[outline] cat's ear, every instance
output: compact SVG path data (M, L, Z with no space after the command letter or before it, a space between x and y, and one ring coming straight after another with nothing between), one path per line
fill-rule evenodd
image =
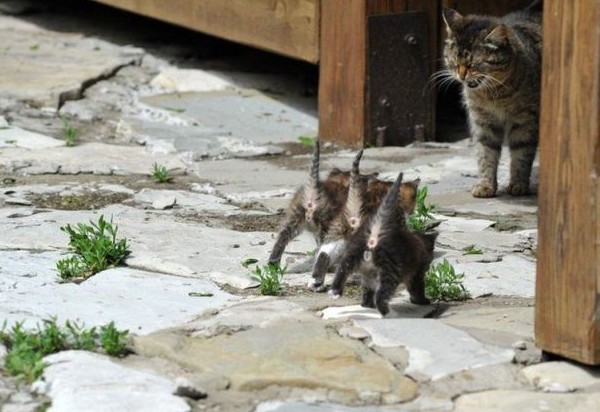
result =
M502 46L510 43L510 38L511 32L507 25L501 23L492 29L487 35L484 41L492 45L497 46Z
M442 16L445 23L448 31L452 32L454 26L455 26L456 22L463 18L463 16L455 10L450 8L444 7L442 11Z

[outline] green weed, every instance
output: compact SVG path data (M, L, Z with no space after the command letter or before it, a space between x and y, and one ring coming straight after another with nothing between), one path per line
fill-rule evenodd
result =
M0 343L6 346L7 352L4 362L4 368L10 374L30 383L39 378L47 365L43 360L45 356L65 350L75 349L93 351L99 349L99 342L107 354L114 356L123 356L127 352L125 348L121 346L126 340L128 331L120 331L115 328L113 322L102 328L109 332L98 334L96 328L86 329L74 323L67 321L64 328L58 326L55 319L43 320L42 325L37 324L37 329L31 330L25 330L22 322L17 322L8 330L6 320L0 330ZM110 350L105 349L105 344Z
M157 165L159 164L155 163L153 165L152 171L152 175L155 181L159 183L167 183L171 181L172 179L166 166L162 165Z
M63 133L65 140L65 144L69 147L75 146L77 138L79 134L79 130L72 126L70 120L65 118L61 118L63 125Z
M100 336L101 346L108 355L118 357L122 357L128 353L126 346L128 331L120 331L115 327L114 322L110 322L108 325L101 327Z
M58 261L57 268L60 277L63 281L74 280L84 280L94 274L111 267L120 265L130 253L126 239L117 239L118 226L112 226L112 220L108 223L102 214L97 223L90 221L90 226L79 222L75 228L68 224L60 228L70 236L69 247L75 255Z
M299 136L298 139L300 144L304 146L312 147L316 145L317 139L316 137L303 136Z
M476 245L471 245L462 249L463 253L463 255L479 255L483 254L483 250L476 247L474 246Z
M453 266L445 259L436 265L431 267L425 276L425 293L431 300L436 301L466 300L471 297L463 285L464 273L457 274Z
M410 216L408 222L408 226L411 230L416 231L423 232L427 230L433 218L432 214L435 210L436 206L431 204L426 204L428 192L427 186L417 189L416 200L416 204L414 212Z
M282 280L287 268L288 267L282 267L276 263L270 263L261 267L257 266L251 278L259 283L259 290L262 295L279 295L283 289Z

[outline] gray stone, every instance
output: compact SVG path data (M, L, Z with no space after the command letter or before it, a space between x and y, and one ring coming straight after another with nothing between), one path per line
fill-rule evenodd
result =
M177 190L157 190L144 188L133 197L134 202L144 204L151 204L156 209L155 204L168 204L170 200L175 199L178 207L189 209L216 212L227 212L239 210L236 206L231 205L221 198L210 194L195 193L191 193L187 191Z
M136 411L158 410L162 411L183 412L191 410L190 406L182 399L174 394L176 390L176 384L169 379L123 366L99 354L81 351L67 351L48 356L44 360L50 364L45 370L43 375L46 385L40 389L52 399L52 405L49 411L56 411L67 412L121 410Z
M76 318L88 327L108 324L111 320L121 329L127 329L134 333L143 334L189 321L208 308L219 308L233 297L206 280L170 276L124 268L111 269L98 273L80 284L67 283L57 284L56 261L61 257L57 252L31 253L20 251L0 251L0 290L3 296L3 303L0 309L0 318L7 320L9 325L24 320L27 327L32 327L41 320L56 317L59 323ZM199 298L192 296L197 291L210 292L213 296Z
M175 382L176 386L175 394L179 396L186 397L195 400L206 398L208 396L205 390L198 387L186 378L178 377Z
M455 412L480 412L529 411L564 412L562 411L581 412L593 411L600 409L600 394L553 394L525 391L497 390L463 395L457 398L455 402Z
M15 127L8 127L4 128L0 127L0 148L15 147L32 150L41 150L56 147L64 146L65 142L37 133L31 132Z
M157 210L161 210L172 209L177 203L177 198L174 196L168 195L166 196L160 197L154 200L151 205L153 209Z
M536 365L529 366L521 370L521 376L526 379L529 383L537 388L547 392L567 392L584 389L593 385L598 385L600 382L600 371L594 368L577 365L563 361L557 361L555 362L547 362Z
M31 206L32 202L26 199L11 197L6 197L4 200L5 203L9 205L27 206Z
M363 329L353 326L342 326L338 331L339 335L343 337L347 337L352 339L363 340L369 338L370 334Z
M432 306L428 305L417 305L410 303L407 293L393 299L390 301L390 311L385 318L422 318L431 314L436 309ZM376 309L363 307L359 305L343 306L344 307L335 306L329 307L320 312L324 319L382 319L381 315Z
M367 392L378 395L385 401L403 402L416 396L416 385L397 371L387 362L370 351L359 342L342 338L329 331L321 323L285 322L273 327L253 329L239 332L230 336L222 335L208 339L187 337L183 335L160 333L142 337L134 337L135 352L147 356L162 356L174 361L189 369L211 373L217 373L229 378L233 390L248 391L263 390L273 385L285 387L310 389L325 388L345 394L346 402L361 402L359 394Z
M383 347L395 347L402 346L406 347L409 353L409 364L405 372L415 377L435 380L454 373L464 370L502 363L511 362L514 357L514 351L480 343L466 333L453 328L433 319L385 319L383 320L356 320L357 325L370 333L373 344Z

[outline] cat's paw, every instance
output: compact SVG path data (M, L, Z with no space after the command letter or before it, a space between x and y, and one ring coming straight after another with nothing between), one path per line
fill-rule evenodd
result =
M526 196L530 194L529 191L529 185L524 183L510 183L508 187L507 188L507 193L512 196Z
M325 292L327 289L325 285L321 282L314 279L311 279L308 283L308 289L309 289L314 292Z
M341 291L336 289L330 289L328 292L328 296L333 299L339 299L341 296Z
M472 187L471 192L472 196L478 198L490 198L496 196L496 188L492 185L486 182L481 182Z

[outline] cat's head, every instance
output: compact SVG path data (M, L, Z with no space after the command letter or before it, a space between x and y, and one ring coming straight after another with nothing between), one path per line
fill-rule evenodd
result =
M485 88L494 88L502 84L510 74L515 58L515 37L510 27L493 17L471 15L463 16L455 10L448 8L444 8L442 13L446 28L446 38L444 50L444 57L446 66L453 78L457 80L470 89Z

